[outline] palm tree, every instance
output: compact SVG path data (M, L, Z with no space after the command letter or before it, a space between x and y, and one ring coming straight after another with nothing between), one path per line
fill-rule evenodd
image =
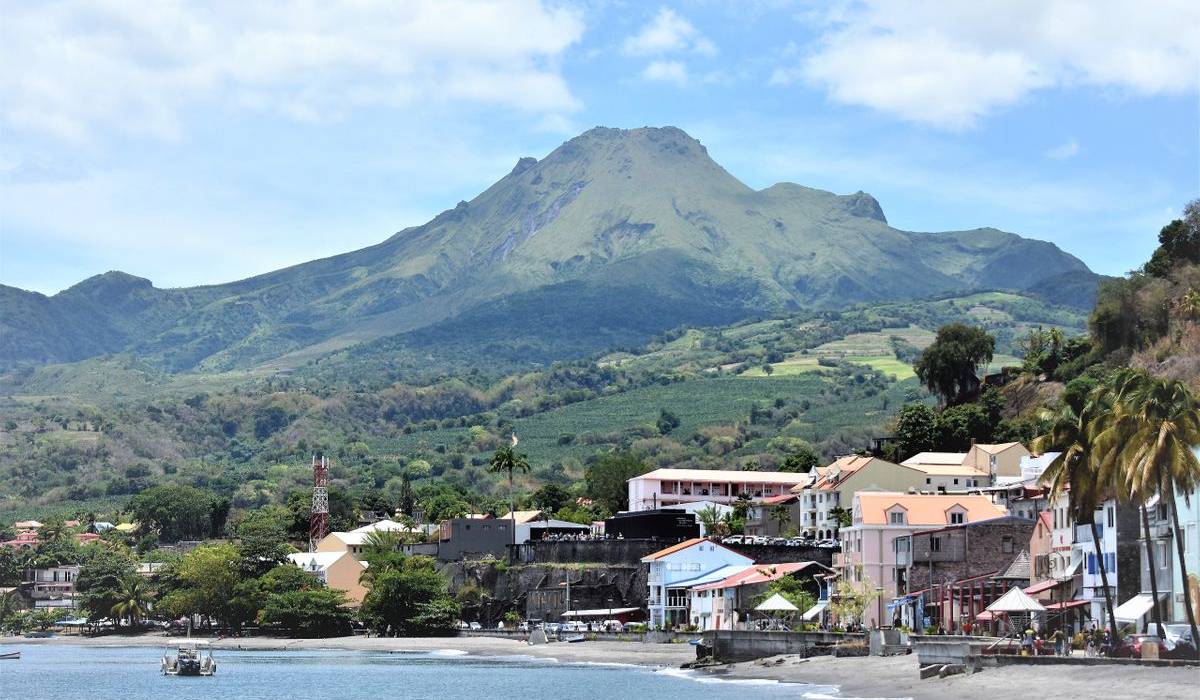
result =
M146 581L142 576L134 574L122 579L117 597L117 602L111 607L110 612L117 620L128 619L131 626L137 626L149 611L150 595Z
M1113 601L1095 517L1096 506L1104 500L1106 480L1100 471L1095 442L1095 432L1099 425L1099 416L1108 407L1105 395L1099 391L1089 396L1071 395L1065 399L1055 411L1043 411L1041 416L1049 425L1047 432L1033 441L1034 452L1058 451L1059 455L1046 468L1042 478L1051 485L1050 501L1055 501L1065 492L1068 498L1068 506L1072 519L1077 523L1087 523L1090 527L1096 559L1099 565L1107 613L1111 629L1116 629Z
M718 509L711 505L696 511L696 517L703 527L705 534L711 537L720 537L729 534L729 529L728 524Z
M791 519L791 513L786 505L781 504L772 507L769 513L770 519L775 522L779 533L782 534L785 526Z
M489 471L496 473L507 473L509 486L510 516L513 520L513 542L515 545L515 500L513 494L514 473L518 471L525 473L531 470L526 455L516 452L517 437L514 432L512 439L512 444L499 447L495 452L489 463Z
M1152 549L1147 518L1144 505L1155 493L1169 510L1184 591L1185 605L1193 639L1200 639L1192 603L1184 547L1183 533L1180 527L1176 505L1176 493L1193 491L1200 477L1200 461L1193 450L1200 442L1200 405L1185 385L1175 380L1155 378L1140 370L1124 370L1116 376L1116 394L1120 409L1112 425L1114 446L1120 444L1118 457L1123 463L1124 485L1131 496L1140 498L1143 504L1143 523L1146 533L1146 547ZM1156 621L1161 636L1161 616L1158 612L1158 591L1154 589ZM1151 559L1151 583L1157 584Z

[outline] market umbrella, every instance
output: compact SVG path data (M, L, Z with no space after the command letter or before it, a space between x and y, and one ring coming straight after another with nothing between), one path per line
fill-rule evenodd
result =
M767 599L756 607L755 610L766 612L797 612L798 608L781 595L777 593Z

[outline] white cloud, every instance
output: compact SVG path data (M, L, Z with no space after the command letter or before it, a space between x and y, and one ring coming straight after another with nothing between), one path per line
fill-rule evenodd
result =
M1046 157L1056 160L1066 160L1072 158L1078 154L1080 150L1078 142L1074 137L1067 141L1046 151Z
M680 85L686 84L688 80L687 66L681 61L656 60L647 65L642 74L642 78L649 81L662 82L668 82Z
M199 103L276 112L297 120L332 120L357 107L382 104L402 107L425 102L456 101L499 106L534 113L566 113L579 108L557 66L564 50L580 39L584 26L577 12L537 0L408 0L400 3L368 0L352 3L247 3L231 0L203 6L184 3L111 1L7 4L0 32L0 118L11 127L82 141L98 126L171 139L181 135L184 115Z
M902 1L869 0L829 12L818 47L803 59L777 67L768 82L781 86L801 79L824 88L836 102L865 106L912 121L950 129L967 128L992 111L1017 102L1034 90L1053 87L1098 86L1140 95L1184 94L1196 90L1200 60L1200 3L1188 0L1135 4L1113 0L996 0L949 4Z
M623 45L623 51L629 55L648 56L688 51L710 56L716 54L716 46L699 32L688 20L669 8L663 7L655 16L640 32L626 39Z

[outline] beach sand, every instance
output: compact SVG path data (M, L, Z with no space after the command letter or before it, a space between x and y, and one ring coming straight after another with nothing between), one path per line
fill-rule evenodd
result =
M837 687L843 697L910 698L917 700L981 700L991 698L1021 698L1067 700L1118 700L1137 698L1160 700L1194 700L1200 696L1200 669L1123 666L1039 666L992 668L973 674L920 680L915 656L836 658L826 656L804 659L788 656L707 668L696 672L727 680L769 680ZM520 656L551 659L569 663L603 663L675 668L695 659L695 648L686 644L652 644L632 642L592 641L577 644L561 643L531 646L519 640L487 637L405 638L356 637L304 640L246 637L209 641L214 649L273 650L327 649L387 652L453 650L484 656ZM168 646L180 642L180 638L155 635L84 638L65 636L48 639L0 638L0 650L4 644L59 644L89 646Z

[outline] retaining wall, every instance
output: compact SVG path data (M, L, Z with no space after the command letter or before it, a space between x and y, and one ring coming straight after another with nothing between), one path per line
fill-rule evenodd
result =
M864 642L864 634L857 633L805 632L731 630L710 630L703 633L704 644L713 650L714 657L719 661L732 663L785 654L808 656L827 654L833 645L844 642Z

